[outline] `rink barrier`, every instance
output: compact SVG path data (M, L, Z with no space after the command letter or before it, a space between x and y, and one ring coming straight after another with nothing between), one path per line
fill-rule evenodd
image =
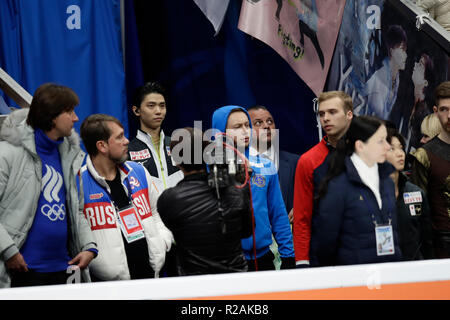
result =
M450 299L450 259L345 266L257 272L192 276L139 280L103 282L21 288L0 289L0 300L40 299L63 300L137 300L146 299L155 300L178 299L209 299L214 300L229 299L253 300L258 299L281 300L298 299L354 300L391 299L406 300L410 299L433 300Z

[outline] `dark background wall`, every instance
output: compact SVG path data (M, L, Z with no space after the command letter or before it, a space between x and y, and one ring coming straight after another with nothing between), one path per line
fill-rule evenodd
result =
M134 88L144 81L160 81L167 90L168 112L163 127L166 134L171 134L174 129L187 126L193 126L195 120L203 120L203 130L210 129L212 113L218 107L231 104L246 107L256 104L262 104L269 108L280 131L280 148L300 155L319 141L312 101L315 95L276 52L264 43L247 35L237 28L242 0L231 0L225 20L220 33L215 37L213 27L193 1L135 0L128 0L126 11L127 19L126 70L128 94L129 99ZM134 137L137 127L136 119L130 114L130 137Z

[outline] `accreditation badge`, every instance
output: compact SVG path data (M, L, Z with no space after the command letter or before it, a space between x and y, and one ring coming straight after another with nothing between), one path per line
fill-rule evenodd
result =
M411 216L420 216L422 212L422 209L421 204L410 204L409 207L409 209Z
M376 238L376 243L377 255L380 256L388 255L392 255L395 253L393 233L392 225L380 225L382 226L378 226L375 228Z
M145 237L143 228L139 217L134 206L131 205L118 211L118 222L124 236L128 243L130 243Z

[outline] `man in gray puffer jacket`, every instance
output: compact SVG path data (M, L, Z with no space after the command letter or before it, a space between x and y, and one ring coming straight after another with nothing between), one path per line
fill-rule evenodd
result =
M73 123L79 120L74 111L75 106L79 104L78 96L69 88L54 84L44 84L36 90L30 108L15 111L6 118L0 130L0 288L37 285L63 284L75 280L90 281L87 266L98 253L88 224L83 214L83 202L82 189L77 179L85 154L80 148L78 135L73 129Z

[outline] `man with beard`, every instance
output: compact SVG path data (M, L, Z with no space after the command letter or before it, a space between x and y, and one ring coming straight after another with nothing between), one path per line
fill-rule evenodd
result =
M95 264L90 271L93 281L126 280L158 277L160 269L164 264L166 251L170 249L173 238L171 233L162 222L156 209L157 194L148 171L142 166L134 162L128 161L128 140L124 135L123 125L116 118L103 114L94 114L85 119L81 126L81 137L88 153L86 164L82 169L81 173L84 190L84 213L92 230L100 251Z
M251 119L256 139L254 140L254 146L250 148L250 153L255 155L258 154L270 160L274 163L278 173L281 190L291 224L293 220L293 199L295 175L296 166L300 156L283 150L279 150L278 138L278 134L275 122L273 117L269 110L264 106L260 105L256 105L247 109Z
M418 149L414 155L415 159L413 165L411 179L414 183L426 192L431 209L431 218L433 230L433 242L436 258L450 258L450 121L450 80L440 84L435 90L434 95L435 105L433 109L441 125L441 132L422 147Z

